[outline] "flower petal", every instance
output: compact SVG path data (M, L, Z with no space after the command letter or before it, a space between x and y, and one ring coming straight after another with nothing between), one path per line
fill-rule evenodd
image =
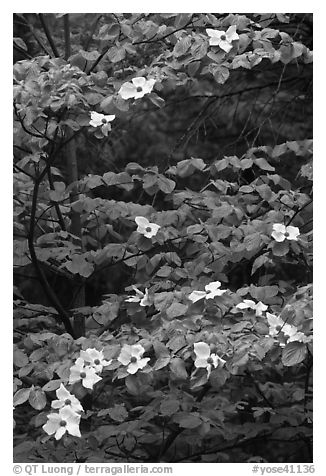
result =
M233 45L226 40L221 40L218 46L227 53L232 49Z
M126 100L134 97L136 93L136 88L132 83L126 82L121 87L118 93L122 98L122 99Z
M296 240L300 233L299 228L291 226L288 226L286 229L286 230L289 235L287 238L289 240Z
M144 347L143 346L139 344L134 344L136 345L132 345L130 350L131 352L131 356L138 358L140 358L142 356L145 351Z
M205 288L206 292L211 292L216 291L219 287L220 289L221 283L222 282L217 281L216 282L212 282L206 285Z
M146 228L147 227L151 224L150 223L147 218L146 218L142 216L136 216L135 219L136 224L140 227Z
M283 242L285 240L285 236L284 233L275 231L273 231L271 235L277 242Z
M273 231L284 234L286 233L286 226L283 224L279 223L275 223L274 225L273 223Z
M60 426L56 432L55 435L55 439L57 440L61 439L61 437L65 434L67 430L66 427L62 426Z
M210 355L210 348L208 344L204 342L196 342L198 343L194 343L194 351L197 357L200 358L205 358L207 359Z
M207 295L205 291L193 291L187 298L193 302L197 302L197 301L202 299L206 297L206 295Z
M226 36L228 41L231 42L239 39L239 35L236 32L236 25L231 25L226 32Z
M59 400L64 400L71 397L71 396L70 392L66 389L62 383L61 382L59 389L56 390L56 394Z
M142 77L136 77L132 79L132 82L133 84L136 88L139 87L143 88L145 86L146 82L146 78Z
M132 357L130 346L125 345L122 349L119 356L117 360L124 365L128 365L130 363L131 355Z
M217 39L219 40L222 35L225 35L225 32L223 31L211 29L207 28L209 29L206 29L206 33L213 39Z

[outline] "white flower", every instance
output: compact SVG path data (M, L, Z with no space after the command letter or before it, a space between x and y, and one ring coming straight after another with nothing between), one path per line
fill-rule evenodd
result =
M277 336L281 330L282 331L283 331L283 327L285 324L283 320L280 317L275 315L268 312L266 312L266 315L269 326L269 335L273 337Z
M268 306L267 306L260 301L257 303L251 300L244 299L242 303L237 304L236 307L239 309L245 309L250 308L256 311L256 316L262 316L262 313L268 309Z
M84 362L83 358L79 357L76 361L74 366L71 367L70 370L69 384L72 384L82 379L82 385L86 388L93 389L93 385L102 379L102 378L97 375L95 369L89 366L85 366L85 362Z
M217 355L213 353L211 355L209 344L202 342L194 343L194 351L196 355L196 359L194 363L196 368L206 368L209 377L212 369L212 365L216 368L220 362L222 367L226 361L222 359Z
M146 218L141 216L137 216L136 218L135 216L135 221L138 226L138 227L136 231L142 234L147 238L151 238L156 235L160 227L160 226L154 223L150 223Z
M296 341L304 343L308 343L312 340L312 336L306 336L303 332L299 331L298 331L297 327L289 324L285 324L282 329L283 333L287 336L288 336L287 343L293 342Z
M83 410L83 408L79 400L66 389L62 383L61 384L58 390L57 388L56 394L58 398L58 400L54 400L51 404L52 408L56 409L60 409L66 407L67 407L74 411L75 413L84 411Z
M145 367L150 358L141 358L145 350L140 344L130 345L124 345L118 358L118 361L122 363L124 366L128 366L127 372L131 374L135 374L138 370Z
M205 286L205 291L193 291L188 297L192 302L196 302L204 298L207 299L212 299L216 297L216 296L220 296L226 292L226 290L223 290L219 289L221 285L222 284L218 281L214 282L211 282Z
M226 32L217 30L210 29L206 29L207 34L210 36L209 41L210 46L218 46L226 52L228 53L233 47L232 42L240 38L236 32L236 25L231 25Z
M102 132L106 137L111 129L111 125L110 122L114 120L115 119L115 115L105 115L92 111L91 114L91 119L89 123L91 126L96 127L101 127Z
M146 80L146 78L142 77L137 77L132 79L132 82L127 82L122 85L118 93L121 97L125 100L132 98L136 99L141 98L146 94L151 92L155 83L155 79L150 79Z
M136 286L132 285L132 287L136 293L136 295L134 296L129 296L127 300L126 298L126 302L133 302L140 303L140 306L150 306L152 303L149 297L148 289L146 287L145 292L146 293L141 292Z
M52 413L47 415L48 421L43 426L44 431L49 435L55 435L55 439L58 440L67 432L71 435L81 437L79 428L80 416L67 406L66 406L59 410L59 413Z
M103 355L103 351L98 351L98 350L94 348L90 348L85 351L80 351L80 356L90 367L94 368L95 372L99 373L103 371L103 367L107 366L111 364L112 360L108 361L105 360Z
M291 226L286 226L282 224L278 223L274 224L273 225L273 231L271 235L277 242L283 242L285 239L298 241L297 240L298 235L299 237L300 231L299 233L299 228Z

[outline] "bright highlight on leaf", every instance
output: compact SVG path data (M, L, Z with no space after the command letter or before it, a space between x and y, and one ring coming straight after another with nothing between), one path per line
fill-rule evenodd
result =
M271 235L277 242L282 242L287 239L288 240L293 240L297 241L297 237L298 237L300 233L299 228L291 226L286 226L282 224L278 223L274 224L273 225L273 231Z
M210 29L206 29L206 32L210 38L209 37L209 42L210 46L218 46L227 53L231 50L233 46L232 42L239 39L239 35L236 32L236 25L231 25L226 32L224 31Z
M145 94L149 94L152 90L155 83L155 79L147 79L143 77L137 77L132 79L132 82L127 82L122 85L118 93L121 97L125 100L132 98L137 99L142 98Z

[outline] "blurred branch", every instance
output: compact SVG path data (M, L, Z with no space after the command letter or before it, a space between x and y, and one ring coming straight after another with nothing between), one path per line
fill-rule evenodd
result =
M45 34L53 52L55 57L60 57L59 53L53 39L52 35L48 26L45 19L44 14L40 13L39 12L38 16L42 26Z

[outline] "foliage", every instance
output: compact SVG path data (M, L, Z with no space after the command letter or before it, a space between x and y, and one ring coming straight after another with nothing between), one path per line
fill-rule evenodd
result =
M246 462L261 458L265 461L311 461L312 415L312 233L311 228L312 180L310 15L306 14L155 14L17 14L14 48L27 58L14 63L14 373L15 461ZM25 25L26 29L19 34L19 24Z

